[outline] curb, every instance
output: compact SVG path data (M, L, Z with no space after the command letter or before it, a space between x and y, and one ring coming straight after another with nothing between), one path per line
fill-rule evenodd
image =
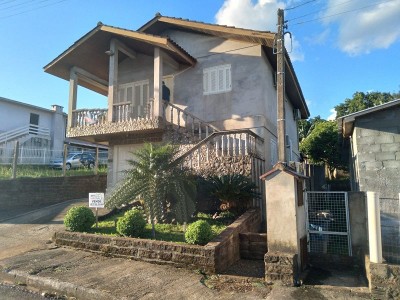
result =
M34 275L30 275L26 273L19 271L9 271L3 270L0 275L0 279L3 281L12 282L10 283L21 285L25 285L28 290L30 289L55 293L58 295L65 295L69 297L74 297L81 300L110 300L127 299L125 298L116 298L109 293L110 292L95 290L97 289L86 288L82 286L67 282L60 281L56 279L41 277Z

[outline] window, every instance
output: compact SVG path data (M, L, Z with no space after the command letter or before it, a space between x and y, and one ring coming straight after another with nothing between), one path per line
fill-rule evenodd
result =
M231 80L231 65L223 65L204 69L203 72L203 91L204 95L215 94L231 91L232 87Z
M149 80L135 82L124 84L119 85L118 90L118 96L117 100L114 105L117 106L117 111L119 106L128 104L130 107L130 117L135 118L144 117L148 100L149 90Z

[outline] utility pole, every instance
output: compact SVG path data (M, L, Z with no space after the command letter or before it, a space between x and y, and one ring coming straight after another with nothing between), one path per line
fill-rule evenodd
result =
M277 59L277 129L278 151L278 161L281 162L286 163L286 148L285 141L286 137L285 112L285 58L284 35L284 10L279 8L277 13L278 17L277 32L276 43L277 51L276 49Z

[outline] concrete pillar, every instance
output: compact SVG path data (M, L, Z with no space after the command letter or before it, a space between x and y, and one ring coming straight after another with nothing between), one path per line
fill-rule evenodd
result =
M379 199L379 194L374 192L367 192L368 214L368 222L369 240L369 244L370 262L377 263L382 263L382 253L381 230L380 214Z
M70 74L70 79L69 96L68 115L68 126L66 127L71 128L73 125L73 112L76 108L77 100L77 88L78 80L77 75L73 69L71 69Z
M109 74L108 101L108 110L107 121L109 122L113 122L113 105L118 96L118 48L116 44L116 42L113 38L110 43L110 49L108 53L109 57L110 55L109 62Z
M156 47L154 50L154 102L153 113L154 117L161 117L162 115L163 110L162 105L162 85L163 67L163 63L162 54L160 48Z

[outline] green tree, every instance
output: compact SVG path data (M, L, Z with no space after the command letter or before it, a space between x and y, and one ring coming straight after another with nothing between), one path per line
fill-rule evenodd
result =
M316 123L325 121L326 120L322 119L321 118L319 115L313 118L310 118L306 120L299 120L298 123L299 137L299 141L301 141L305 138L311 133L314 128Z
M145 144L143 148L133 153L135 158L128 161L132 169L125 172L125 178L115 187L106 200L106 207L111 208L120 206L131 202L138 197L143 200L146 215L151 222L153 231L153 237L155 237L155 231L154 227L155 221L164 222L168 209L172 209L178 222L187 222L195 209L194 201L196 190L195 182L187 171L178 166L174 159L177 153L177 148L171 144L161 145Z
M347 98L344 102L336 106L335 105L335 109L337 114L337 118L369 108L378 105L391 101L397 98L400 94L400 93L395 93L373 92L369 92L365 93L361 92L356 92L351 99Z
M343 166L341 163L339 156L338 145L339 140L337 123L334 121L320 121L315 124L314 128L311 132L306 138L301 141L300 146L300 151L306 155L312 163L317 164L326 164L330 173L331 177L335 168L342 168Z

